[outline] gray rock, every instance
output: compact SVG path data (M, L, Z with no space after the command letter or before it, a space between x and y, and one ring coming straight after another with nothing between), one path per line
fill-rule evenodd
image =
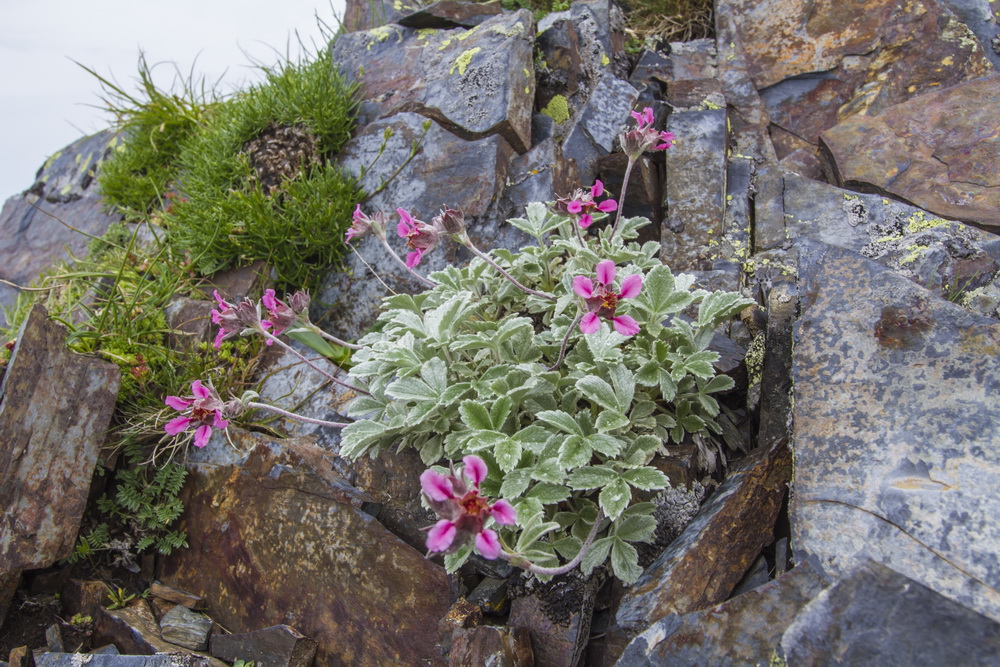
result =
M617 139L630 119L630 115L638 93L631 84L618 78L609 72L605 72L596 85L586 105L581 111L578 121L593 141L594 145L606 153L611 152Z
M707 38L683 42L671 42L669 59L671 64L671 81L715 79L717 75L717 54L715 40Z
M124 609L113 610L102 608L96 617L92 640L96 645L113 644L127 655L139 655L148 656L161 653L170 654L170 658L180 661L184 664L201 665L208 667L225 667L225 663L204 654L189 650L163 640L160 636L159 627L148 603L144 600L137 600ZM107 655L93 658L102 661L115 659L116 656Z
M806 562L777 580L703 611L680 615L669 615L651 625L635 638L624 652L618 664L624 667L654 666L713 665L721 667L768 664L783 633L803 607L825 587L826 581Z
M160 618L161 636L164 640L182 647L198 651L202 651L208 648L208 639L212 629L212 620L205 616L178 604Z
M169 654L139 655L99 654L59 653L46 653L39 656L35 664L39 667L81 667L85 665L89 667L206 667L211 664L206 658L194 656L173 655ZM223 664L216 662L217 666Z
M399 18L396 22L404 26L419 29L433 29L472 28L497 15L502 13L502 9L497 5L474 2L460 2L456 0L439 0Z
M1000 56L994 46L995 41L1000 34L990 0L942 0L944 4L967 26L977 38L986 56L996 68L1000 68Z
M994 396L1000 383L1000 324L971 314L865 258L834 246L802 241L800 252L800 286L802 316L794 339L794 404L795 480L790 509L793 544L798 557L816 556L823 569L835 576L870 557L994 619L1000 619L1000 569L997 565L1000 551L1000 497L991 491L1000 485L1000 454L994 444L1000 439L1000 410Z
M346 32L367 31L388 24L394 23L411 12L417 9L421 3L415 0L346 0L345 13L343 23L343 27Z
M1000 625L990 619L939 595L926 587L878 563L868 562L859 565L804 607L782 636L780 646L788 665L873 664L890 666L995 665L1000 661Z
M317 643L287 625L279 625L248 633L214 636L211 641L211 652L213 656L233 662L238 659L254 662L257 667L309 667L314 660L317 650Z
M56 653L61 653L65 651L65 648L60 625L57 623L49 626L45 631L46 647L49 652Z
M508 584L507 580L489 577L485 577L480 583L470 594L468 598L469 602L479 605L484 614L501 615L505 613L509 607Z

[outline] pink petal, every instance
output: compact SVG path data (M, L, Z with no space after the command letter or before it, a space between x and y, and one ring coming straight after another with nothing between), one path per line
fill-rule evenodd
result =
M582 208L582 203L578 200L571 200L567 205L567 211L572 214L577 214L581 212Z
M579 218L578 222L580 229L585 229L589 227L593 222L593 217L589 214L584 214Z
M630 112L632 117L637 123L641 125L643 122L643 115L636 111L632 111Z
M220 295L217 290L213 290L213 296L217 301L221 309L224 310L231 307Z
M600 319L596 312L590 312L583 316L580 322L580 329L583 334L591 334L597 332L600 327Z
M361 223L365 222L366 216L362 213L361 209L360 204L357 204L355 212L353 214L353 221Z
M221 313L217 310L213 309L211 312L211 317L213 324L220 324L222 321L222 317Z
M409 231L409 227L406 223L401 221L397 225L397 233L399 237L406 238Z
M272 289L267 289L264 294L261 300L266 309L272 312L277 311L277 305L275 297L275 291Z
M652 125L654 118L654 113L652 107L645 107L642 114L644 123L647 125Z
M633 298L639 294L641 290L643 282L642 276L638 274L634 274L625 278L622 283L621 292L618 296L620 298Z
M573 281L573 290L575 294L585 299L591 298L593 295L593 283L588 277L582 276L576 276Z
M602 182L598 178L591 188L591 193L592 197L596 198L602 196L604 193L604 187Z
M514 525L517 519L517 515L516 511L508 501L504 500L498 500L491 506L491 514L497 523L501 525Z
M491 529L486 529L476 535L475 542L475 548L483 557L489 560L494 560L499 557L500 549L500 545L497 533Z
M217 429L226 429L229 425L229 421L224 419L220 410L215 410L214 416L213 427Z
M434 526L429 530L426 542L426 546L429 551L434 551L438 552L445 551L450 548L454 539L456 532L456 528L455 524L447 520L442 519Z
M640 329L636 321L631 316L619 316L612 319L614 327L619 334L626 336L632 336L639 333Z
M486 477L488 472L487 465L483 459L475 455L467 455L462 459L465 466L464 475L470 479L477 488Z
M167 423L164 428L167 434L173 436L185 430L191 422L192 418L180 416L175 418Z
M441 502L454 498L453 486L451 480L431 469L427 469L420 477L421 484L423 492L433 501Z
M407 267L412 269L420 263L424 250L418 249L407 254L405 262Z
M193 443L197 447L202 448L206 446L211 434L211 426L207 425L202 425L196 430Z
M168 396L164 401L166 405L178 411L183 411L192 404L192 401L186 400L176 396Z
M604 285L607 285L614 281L616 274L616 270L615 263L611 260L605 260L597 264L596 271L598 281Z
M345 236L345 242L350 242L352 238L359 234L353 227L348 229Z
M598 204L598 209L603 212L611 212L617 210L618 206L617 201L613 199L606 199Z
M664 143L660 144L655 147L657 149L669 149L675 141L675 137L673 133L669 132L660 132L660 138Z
M193 395L199 398L209 398L211 394L209 390L204 386L200 380L195 380L191 386Z
M215 339L213 346L217 350L221 348L221 343L225 334L225 330L220 328L220 329Z

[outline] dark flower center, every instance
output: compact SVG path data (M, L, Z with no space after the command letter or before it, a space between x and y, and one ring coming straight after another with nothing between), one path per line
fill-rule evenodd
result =
M474 516L479 516L487 512L490 508L489 503L483 498L479 496L477 491L471 491L459 500L459 504L467 515Z

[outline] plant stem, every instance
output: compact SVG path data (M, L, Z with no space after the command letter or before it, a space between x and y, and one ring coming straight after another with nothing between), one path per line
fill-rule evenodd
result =
M437 283L425 278L417 273L403 261L395 251L391 247L384 236L378 236L380 241L392 258L419 281L425 285L432 288L437 286Z
M258 329L266 339L275 342L284 349L290 352L296 356L309 366L331 381L351 390L364 395L371 396L369 392L354 386L339 379L322 369L292 347L280 339L274 336L262 328Z
M523 292L532 295L554 302L558 300L555 297L529 288L523 285L512 276L487 255L475 247L468 235L464 234L457 239L478 257L495 269L515 286Z
M569 572L579 564L593 543L595 539L604 516L603 510L600 509L591 530L577 555L570 561L562 566L551 568L542 567L525 561L517 555L501 549L499 557L533 573L544 576L556 576Z
M569 338L574 328L582 317L579 311L569 327L563 340L558 358L556 361L551 367L547 368L547 371L553 371L557 369L564 359Z
M296 414L271 405L254 402L247 402L245 405L249 408L263 409L274 412L286 417L307 423L336 428L343 428L350 424L338 422L333 422L311 418Z
M633 167L636 161L630 157L626 169L621 193L619 199L616 220L611 234L609 240L614 238L618 230L622 217L625 200L625 196Z
M332 342L343 347L354 350L359 350L363 349L362 346L346 342L326 332L319 327L314 325L314 332Z

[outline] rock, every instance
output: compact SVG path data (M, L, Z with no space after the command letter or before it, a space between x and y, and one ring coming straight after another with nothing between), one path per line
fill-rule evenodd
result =
M582 184L589 185L596 175L596 159L611 152L617 139L630 119L630 112L637 98L637 91L633 86L606 71L595 85L586 103L581 109L575 124L567 135L562 146L562 153L566 158L575 160L576 168Z
M495 16L502 13L502 9L497 5L490 5L477 2L460 2L456 0L438 0L398 19L397 23L407 27L419 29L449 29L458 27L465 28L472 28Z
M359 112L360 125L403 112L416 112L435 121L458 136L471 141L498 133L520 153L530 148L531 123L534 95L533 55L532 51L533 21L528 10L492 17L471 29L417 31L397 25L389 25L367 31L342 34L331 46L333 58L346 76L359 82L358 98L365 100Z
M112 644L109 644L90 651L90 655L118 655L120 654L116 646Z
M180 520L193 546L160 559L160 581L214 601L234 601L212 607L214 620L234 632L246 632L296 619L296 629L319 643L316 659L319 664L346 663L364 665L434 661L438 653L432 629L447 612L453 598L445 571L391 534L364 510L372 500L350 486L332 469L327 452L301 439L277 440L230 433L247 455L237 462L216 464L213 459L231 460L224 437L213 438L189 466L190 474L182 495L186 510Z
M141 655L150 656L161 653L172 654L171 657L191 661L195 664L211 667L226 667L224 663L207 655L188 650L163 640L160 636L159 627L146 600L137 600L124 609L112 610L102 608L96 617L92 640L95 645L113 644L126 655Z
M211 640L211 652L213 656L232 662L238 659L252 661L259 667L309 667L314 661L318 644L288 625L278 625L248 633L213 636Z
M799 299L794 283L787 281L775 285L768 295L768 317L765 338L765 349L761 379L760 422L757 441L765 445L789 438L791 430L793 391L791 376L792 372L793 330L798 315Z
M418 8L419 2L408 0L404 2L400 0L347 0L344 13L343 28L347 32L367 31L387 24L394 23L411 12Z
M1000 33L996 24L996 17L989 0L943 0L944 4L966 25L976 37L983 50L985 55L995 67L1000 68L1000 55L994 47L995 41Z
M596 595L599 588L598 577L585 577L576 570L545 583L525 577L513 592L510 616L506 627L512 629L522 629L528 632L535 662L538 667L572 667L577 664L587 644Z
M463 667L473 665L487 665L498 667L531 667L535 664L528 631L524 628L513 629L489 626L482 626L471 629L455 630L449 664L455 667Z
M149 592L152 596L178 604L192 610L200 610L205 608L205 603L202 598L180 590L161 584L160 582L154 581L149 588Z
M211 664L208 660L202 657L164 654L148 655L126 655L110 654L48 653L40 656L36 663L38 667L80 667L84 664L88 667L205 667Z
M775 648L785 631L803 607L825 587L826 582L809 564L805 563L776 580L754 590L702 611L679 615L671 614L652 624L634 639L624 652L618 664L631 667L670 665L770 665Z
M1000 407L993 398L1000 376L1000 325L940 299L872 261L833 246L803 241L800 245L800 289L802 316L794 338L794 403L795 481L790 503L792 543L798 558L816 556L822 569L833 577L870 557L995 620L1000 619L1000 568L996 567L1000 550L1000 498L991 490L1000 487L1000 454L994 444L1000 439Z
M65 347L67 332L61 325L49 320L43 306L35 305L16 336L18 341L0 386L0 506L4 512L0 525L0 578L25 570L48 567L71 554L88 496L99 449L112 416L121 375L116 365L97 359L74 354Z
M782 636L780 647L788 665L863 664L901 665L993 665L1000 661L1000 625L877 563L869 562L861 564L805 606Z
M20 582L20 571L6 573L0 572L0 629L4 624L9 606L14 597Z
M208 639L212 629L212 620L181 605L177 605L163 616L160 621L161 636L164 640L182 647L198 651L205 651L208 647Z
M722 234L725 209L725 186L727 139L725 110L676 112L668 118L667 130L673 132L677 138L676 144L666 152L666 184L664 202L667 217L661 233L661 259L676 272L710 268L711 241L718 241Z
M479 584L468 596L469 602L477 604L484 614L502 615L508 610L510 602L508 595L508 583L506 579L486 577Z
M0 254L0 278L25 287L53 264L70 256L84 254L90 241L87 235L99 236L105 233L112 223L120 220L120 215L106 213L103 203L96 191L96 175L100 163L118 140L112 131L105 131L81 139L52 155L40 169L31 188L22 194L8 199L0 212L0 238L4 239ZM0 306L11 307L17 298L18 290L0 283ZM0 326L6 326L6 318L0 310Z
M54 653L60 653L65 651L65 648L60 625L58 624L52 624L45 630L46 646L48 651Z
M95 620L103 604L107 600L108 592L108 585L101 581L93 580L86 581L71 579L61 592L62 612L65 618L71 618L75 615L88 616Z
M727 478L709 498L693 521L687 525L683 532L626 592L616 615L618 625L627 630L642 629L670 613L685 613L702 609L722 601L729 595L763 547L772 541L772 533L787 485L791 478L791 452L785 440L761 448L732 470Z
M967 221L988 228L1000 228L1000 175L995 166L1000 153L1000 137L983 134L983 128L990 125L1000 107L1000 75L994 75L923 95L886 109L877 115L855 116L824 132L821 138L824 151L839 185L864 188L894 195L941 216Z
M448 613L438 622L438 631L442 654L448 654L451 649L453 635L457 630L475 628L482 624L483 618L483 612L477 604L471 602L464 597L460 597L452 606Z
M552 201L556 196L568 194L581 185L574 165L563 159L561 150L551 138L546 138L531 148L528 152L513 159L507 171L507 185L503 192L502 212L497 218L523 217L526 205L532 202L543 201Z
M9 653L8 663L9 667L36 667L36 665L31 648L27 646L15 648Z

